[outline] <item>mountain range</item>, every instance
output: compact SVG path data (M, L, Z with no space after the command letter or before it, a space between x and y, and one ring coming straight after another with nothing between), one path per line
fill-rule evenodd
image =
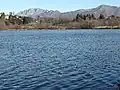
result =
M59 11L55 10L56 11L52 10L48 10L37 8L32 8L22 11L21 10L18 14L17 12L17 15L22 16L28 16L33 18L37 18L39 16L40 17L55 18L59 18L59 17L72 19L75 18L76 15L79 14L94 14L96 17L100 15L101 14L102 14L106 17L113 15L116 16L120 16L120 7L118 6L103 5L101 5L95 8L87 9L81 9L73 11L65 12L63 13Z

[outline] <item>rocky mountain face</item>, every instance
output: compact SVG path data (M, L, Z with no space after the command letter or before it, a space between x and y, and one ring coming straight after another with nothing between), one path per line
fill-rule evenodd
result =
M101 5L95 8L89 9L81 9L73 11L61 13L62 12L55 10L57 11L52 10L48 10L37 8L33 8L19 12L17 15L24 16L29 16L35 18L39 17L37 16L42 17L47 17L56 18L60 17L65 18L75 18L75 17L78 13L81 14L94 14L96 16L100 16L98 15L103 14L105 17L113 15L118 16L120 16L120 7L107 5Z
M60 12L56 10L56 11L51 10L47 10L38 8L32 8L27 10L21 11L16 15L25 16L29 16L35 18L39 17L37 16L42 17L56 17L60 15Z

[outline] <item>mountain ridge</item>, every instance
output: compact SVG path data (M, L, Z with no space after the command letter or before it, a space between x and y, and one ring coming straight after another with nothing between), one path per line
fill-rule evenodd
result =
M57 10L51 10L36 8L32 8L22 11L21 10L18 14L17 12L17 15L22 16L27 16L31 17L36 18L39 16L40 17L49 17L56 18L60 17L65 18L72 18L70 19L76 18L74 17L78 14L94 14L96 16L100 15L101 14L102 14L106 17L113 15L116 16L120 16L120 7L118 6L105 5L101 5L99 6L94 8L88 9L80 9L72 11L65 12L61 12Z

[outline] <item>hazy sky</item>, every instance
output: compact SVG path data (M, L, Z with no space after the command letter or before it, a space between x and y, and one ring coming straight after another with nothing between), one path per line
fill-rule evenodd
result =
M1 0L0 7L0 12L3 11L7 12L12 11L18 12L18 11L30 8L36 8L49 9L62 11L62 12L74 10L82 8L82 9L85 8L92 8L97 6L103 4L111 5L120 6L120 0Z

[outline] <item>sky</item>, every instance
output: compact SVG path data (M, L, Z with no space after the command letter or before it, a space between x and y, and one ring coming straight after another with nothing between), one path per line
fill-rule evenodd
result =
M0 7L0 12L12 12L14 11L16 13L23 10L31 8L38 8L52 10L58 10L62 12L71 11L79 9L84 9L93 8L98 6L102 4L107 5L120 6L120 0L1 0Z

